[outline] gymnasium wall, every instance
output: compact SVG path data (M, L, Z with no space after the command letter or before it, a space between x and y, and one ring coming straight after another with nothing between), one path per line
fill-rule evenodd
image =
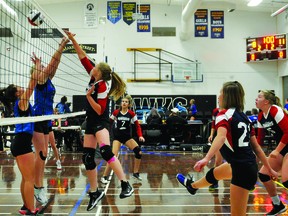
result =
M282 81L278 71L279 66L286 67L286 61L278 62L245 63L246 56L245 49L246 43L245 38L255 36L260 36L269 34L282 33L277 27L277 18L271 18L270 13L241 11L236 9L233 13L228 13L225 9L224 26L224 39L196 38L191 35L190 39L186 41L181 41L179 35L181 24L181 13L184 6L174 6L151 4L151 27L176 27L176 37L152 37L152 33L137 33L135 22L129 26L121 20L113 25L108 19L105 24L100 24L95 28L91 29L83 27L84 19L84 2L74 2L67 4L68 3L46 4L41 6L61 28L68 28L75 33L79 43L97 44L97 54L91 56L98 61L103 61L107 55L108 62L121 77L126 80L133 77L133 56L132 52L127 52L126 48L148 47L161 48L190 59L200 61L201 65L204 81L199 83L173 83L169 82L157 83L128 83L128 93L132 95L171 95L218 95L220 89L224 81L237 80L242 83L246 92L246 110L251 109L255 106L255 99L259 89L273 89L280 98L282 98ZM98 17L106 16L107 8L106 1L97 1L98 13ZM213 3L214 8L207 8L211 10L223 9L220 4L218 9ZM70 78L63 76L63 82L67 82ZM84 94L83 89L79 89L79 94Z

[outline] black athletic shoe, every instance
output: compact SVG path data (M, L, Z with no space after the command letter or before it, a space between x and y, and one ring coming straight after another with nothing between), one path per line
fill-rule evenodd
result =
M281 213L284 213L286 210L286 208L284 204L280 201L280 204L278 205L274 205L272 202L273 208L270 212L265 215L269 216L275 216Z
M142 178L141 178L139 173L133 173L133 178L135 178L137 180L142 181Z
M133 194L134 190L131 186L128 181L126 182L122 180L121 183L121 187L122 189L120 195L120 199L122 199L128 197L129 197Z
M104 196L105 195L104 191L99 191L98 188L96 192L89 192L89 194L90 198L89 203L87 207L87 211L91 211Z
M186 187L189 193L193 195L195 195L197 190L199 190L194 188L190 185L194 182L193 178L194 177L189 175L189 173L186 177L182 174L178 173L176 176L177 179L179 183L180 183L185 187Z

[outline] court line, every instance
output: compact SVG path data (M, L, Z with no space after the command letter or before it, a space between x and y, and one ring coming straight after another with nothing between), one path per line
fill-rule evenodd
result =
M74 216L83 200L83 198L87 196L87 191L89 190L90 186L90 184L88 183L85 188L85 189L82 193L79 199L78 199L76 203L69 214L69 216ZM105 160L101 160L98 166L97 167L97 174L100 169L104 161Z

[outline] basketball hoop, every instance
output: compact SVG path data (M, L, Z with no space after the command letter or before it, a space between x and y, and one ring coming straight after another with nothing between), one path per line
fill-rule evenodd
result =
M189 83L191 78L191 76L184 76L186 83Z

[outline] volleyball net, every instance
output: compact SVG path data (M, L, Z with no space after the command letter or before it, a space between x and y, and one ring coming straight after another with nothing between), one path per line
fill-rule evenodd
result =
M30 78L30 68L34 65L31 59L33 51L37 57L41 57L42 66L47 66L56 50L57 50L62 39L65 34L41 7L34 0L23 1L0 0L0 75L0 89L6 88L8 85L13 84L22 87L26 89ZM59 65L52 82L56 89L53 106L54 108L63 96L67 97L67 101L73 103L72 98L73 95L85 95L85 90L89 80L89 76L81 64L76 54L65 53L65 48ZM44 16L44 22L39 26L34 26L29 23L27 17L31 10L40 11ZM30 118L26 120L23 116L21 123L32 121L39 121L60 118L52 114L51 116ZM0 125L16 124L11 120L2 118L0 121ZM76 112L78 113L66 114L60 117L68 117L72 116L83 115L85 112ZM33 95L30 99L31 104L34 104ZM19 122L21 118L17 118L16 123Z

